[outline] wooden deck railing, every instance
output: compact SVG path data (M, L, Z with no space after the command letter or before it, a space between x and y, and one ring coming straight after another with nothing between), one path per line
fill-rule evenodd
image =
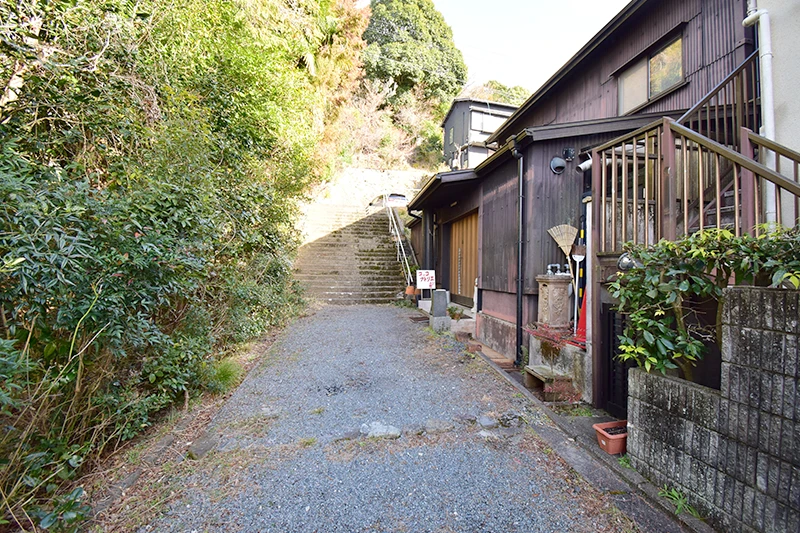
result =
M757 132L760 125L759 104L758 51L756 50L738 67L681 117L676 122L721 144L740 150L740 138L739 133L741 127L746 127Z
M788 180L796 184L800 184L800 153L790 149L755 133L749 129L743 127L741 135L742 153L748 157L752 157L760 163L773 169L779 174ZM800 224L800 197L783 188L778 187L774 193L775 198L773 214L774 220L785 226L790 227ZM757 186L761 189L767 189L767 185L762 183Z
M743 128L737 134L745 151L744 155L668 118L664 118L634 132L598 147L593 152L593 195L596 200L597 253L620 253L624 242L649 245L662 238L673 240L678 237L711 228L728 228L736 234L757 233L759 224L766 222L768 211L777 212L779 221L796 225L800 206L800 184L798 178L800 155ZM788 176L763 164L761 160L770 151L785 169L793 170ZM773 198L764 193L771 186L777 191ZM757 147L759 162L751 157Z
M597 227L600 232L600 251L613 251L621 248L621 243L629 241L649 245L656 242L661 232L662 208L661 195L662 173L661 162L663 122L660 120L597 148L593 151L593 167L597 182L593 185L594 197L601 199L597 213L601 222Z

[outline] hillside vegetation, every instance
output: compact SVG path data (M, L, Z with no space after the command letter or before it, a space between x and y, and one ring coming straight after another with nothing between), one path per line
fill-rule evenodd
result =
M0 0L0 259L0 455L3 522L53 529L72 529L82 516L81 491L72 484L83 464L148 427L154 413L196 391L222 388L216 362L229 344L250 339L290 316L301 302L290 276L290 255L295 246L295 204L312 184L325 176L335 164L339 150L332 124L357 87L365 16L348 1L208 0Z
M371 9L357 9L353 0L0 0L0 283L0 456L1 526L76 531L87 514L78 477L100 457L153 424L155 414L202 391L222 392L236 372L225 358L230 348L288 320L304 305L291 274L291 261L299 239L295 227L298 205L313 187L347 164L375 168L438 167L441 161L441 117L467 76L450 31L430 0L373 0Z

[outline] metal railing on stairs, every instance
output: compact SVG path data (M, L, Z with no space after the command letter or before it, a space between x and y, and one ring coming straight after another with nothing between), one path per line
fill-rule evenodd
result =
M758 49L749 56L732 72L681 117L676 122L715 141L736 150L740 150L740 128L745 127L758 132L760 124L759 79Z
M790 149L757 134L747 129L742 129L742 153L748 157L752 157L763 164L770 163L766 166L774 167L775 171L796 184L800 183L800 153ZM775 220L785 226L790 227L800 223L800 196L794 195L779 188L776 193L775 212Z
M404 276L408 285L413 284L413 277L408 255L403 243L405 238L400 220L392 205L390 205L388 194L384 194L382 200L383 206L386 211L389 222L389 231L396 245L397 257L398 262L400 262Z

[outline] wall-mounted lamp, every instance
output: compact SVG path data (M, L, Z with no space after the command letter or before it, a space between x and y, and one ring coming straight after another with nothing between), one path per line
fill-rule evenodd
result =
M558 175L563 173L566 167L566 161L560 157L556 156L551 159L550 168L553 173Z
M575 156L575 149L573 148L565 148L563 151L563 158L568 162L570 162L574 160Z

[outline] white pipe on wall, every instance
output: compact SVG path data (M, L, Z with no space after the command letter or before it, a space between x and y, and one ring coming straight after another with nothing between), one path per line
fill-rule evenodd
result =
M767 10L757 8L757 0L748 0L748 15L742 22L743 26L748 27L758 23L759 61L761 76L761 96L762 128L761 135L771 140L775 140L775 126L772 63L773 57L769 14ZM765 189L765 218L767 223L772 224L777 222L776 199L776 189L773 183L767 183ZM773 151L768 151L766 165L770 168L775 168Z

